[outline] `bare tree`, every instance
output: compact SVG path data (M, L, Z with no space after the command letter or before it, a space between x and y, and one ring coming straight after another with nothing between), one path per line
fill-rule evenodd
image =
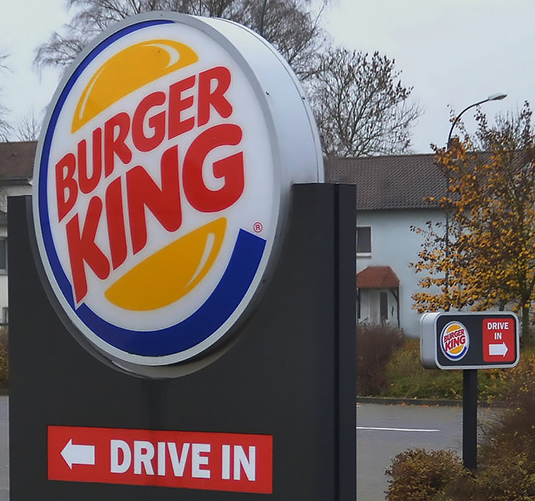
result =
M7 141L9 134L11 131L11 127L5 117L7 116L8 109L0 103L0 141ZM7 54L0 52L0 77L2 80L4 75L9 71L5 61L8 57ZM0 81L0 91L2 86Z
M275 46L292 67L308 91L321 134L325 155L357 156L405 152L410 144L411 127L420 113L418 106L409 102L412 89L403 86L399 80L400 72L395 69L394 61L376 53L372 55L331 47L329 39L320 25L321 14L330 0L211 0L67 0L74 13L70 23L66 25L63 34L56 33L37 49L35 61L38 66L67 66L89 41L109 26L129 16L147 11L168 10L194 15L229 19L244 25L261 34Z
M309 84L309 92L322 138L323 149L326 155L349 156L366 156L376 154L393 154L407 151L410 145L411 129L421 112L417 104L408 102L413 88L403 86L399 78L401 72L395 69L395 62L376 52L372 55L340 48L333 48L323 55L320 70Z
M319 25L319 20L322 9L314 15L310 0L269 0L263 10L263 2L256 0L68 0L69 7L73 9L74 14L70 23L65 26L62 34L54 32L49 40L37 48L35 62L38 67L55 66L67 66L88 42L109 26L129 16L148 11L166 10L207 17L218 17L233 20L258 32L263 28L263 36L275 46L292 66L295 72L303 79L312 74L319 63L318 54L325 40L325 36ZM323 6L330 0L322 0Z
M28 113L18 120L14 128L14 132L15 136L18 141L34 141L38 140L41 128L41 120L37 118L33 110Z

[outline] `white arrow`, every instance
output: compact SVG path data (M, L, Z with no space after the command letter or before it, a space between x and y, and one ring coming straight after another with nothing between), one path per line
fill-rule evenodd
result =
M74 464L83 465L95 465L95 446L91 445L81 445L73 444L71 438L62 451L63 452L60 453L71 470Z
M508 350L507 345L503 342L500 344L489 344L489 355L492 356L496 356L500 355L504 356L507 354Z

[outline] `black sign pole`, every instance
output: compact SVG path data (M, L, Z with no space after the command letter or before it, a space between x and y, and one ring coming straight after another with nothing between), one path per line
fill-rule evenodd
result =
M477 369L467 369L463 371L463 463L466 468L474 472L477 470L477 418L478 396L478 373Z

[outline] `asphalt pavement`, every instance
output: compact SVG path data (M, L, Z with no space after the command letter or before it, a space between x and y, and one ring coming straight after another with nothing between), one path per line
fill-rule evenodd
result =
M357 404L357 501L384 501L389 479L385 474L396 454L411 448L424 448L429 451L443 449L461 452L462 422L462 409L458 407L432 407L367 404Z

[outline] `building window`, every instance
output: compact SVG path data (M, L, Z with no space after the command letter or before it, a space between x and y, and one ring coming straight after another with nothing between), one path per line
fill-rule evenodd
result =
M3 273L7 273L7 238L3 237L4 238L0 237L0 274Z
M357 227L357 254L371 255L371 227L367 226Z

